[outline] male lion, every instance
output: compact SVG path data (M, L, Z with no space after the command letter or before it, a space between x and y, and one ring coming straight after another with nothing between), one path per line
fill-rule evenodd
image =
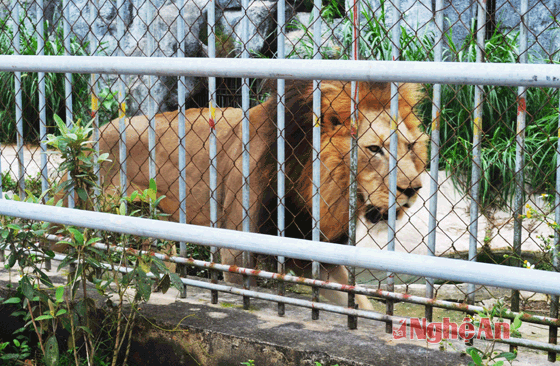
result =
M350 121L350 83L324 80L321 84L322 98L321 139L321 232L323 241L345 244L348 236L349 154L351 144ZM359 112L358 210L372 223L385 219L388 209L389 192L388 188L390 119L390 83L359 83ZM312 83L307 81L294 81L286 84L286 169L286 236L310 239L312 228L311 212L312 192ZM273 93L264 103L250 109L250 229L254 232L276 235L276 188L277 161L276 116L277 96ZM226 108L216 110L215 125L217 137L217 175L218 227L241 231L243 218L242 199L242 109ZM397 209L400 214L413 203L421 186L420 174L425 170L426 138L419 128L420 122L411 111L418 100L417 85L404 84L399 89ZM190 109L186 111L187 211L187 223L210 226L209 157L209 109ZM157 154L156 158L158 194L167 196L161 203L161 209L178 222L179 216L179 198L178 139L177 135L178 111L156 115ZM145 115L127 119L127 161L130 189L148 188L148 120ZM118 120L114 120L101 130L100 149L110 154L109 158L118 162L118 145L119 141ZM322 278L346 284L349 276L345 268L330 266L328 271L322 270ZM229 250L221 250L222 263L241 265L240 254ZM347 294L335 291L322 291L326 298L346 306ZM118 168L101 172L107 182L119 185ZM371 303L362 295L356 297L360 308L371 309ZM225 273L226 281L240 282L240 275Z

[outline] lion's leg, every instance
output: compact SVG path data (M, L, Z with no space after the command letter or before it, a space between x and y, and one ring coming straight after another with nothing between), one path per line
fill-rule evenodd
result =
M322 268L321 273L321 279L332 281L342 284L348 284L348 272L344 266L335 266L327 265L326 269ZM348 296L346 292L321 289L320 294L329 300L339 305L344 306L348 306ZM355 300L358 305L359 309L366 310L373 310L373 306L366 296L362 295L356 295Z

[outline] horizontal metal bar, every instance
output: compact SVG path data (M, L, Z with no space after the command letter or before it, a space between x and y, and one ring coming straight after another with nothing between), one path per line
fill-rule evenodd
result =
M77 56L29 56L1 55L0 60L0 71L15 72L41 72L114 74L176 76L273 78L311 80L329 79L335 80L378 81L453 84L491 85L540 87L560 87L560 65L486 63L482 66L471 63L402 61L397 63L389 61L262 59L229 59L226 63L222 59L194 58L172 58Z
M173 256L128 248L124 248L116 245L108 245L96 242L95 247L104 250L125 251L137 254L148 254L159 258L163 260L203 268L213 269L225 272L229 272L299 284L319 287L327 289L392 299L399 301L433 306L446 309L472 313L481 312L485 311L483 307L447 301L443 300L439 300L381 290L382 289L371 289L359 286L352 286L333 282L307 278L299 276L288 275L272 272L210 262L188 258ZM521 321L547 325L560 325L560 320L558 319L524 313L521 315ZM501 316L508 319L514 319L519 313L514 312L507 310Z
M225 272L237 273L257 277L304 285L315 286L322 288L376 297L387 298L399 301L423 305L470 313L475 313L484 311L484 307L442 300L438 300L430 298L363 287L358 285L354 286L327 281L317 280L304 277L240 267L233 265L228 265L177 256L170 256L165 254L139 250L131 248L124 248L118 245L109 245L102 243L95 243L94 247L105 250L110 250L119 252L124 251L131 252L135 254L147 254L161 259L161 260L203 268L212 269ZM560 326L560 319L537 315L532 315L524 312L521 317L522 321L531 323L556 326ZM66 241L70 239L60 235L50 234L46 234L45 239L52 241ZM506 310L501 316L507 319L514 319L519 313Z
M386 315L370 311L352 309L339 306L275 295L250 290L246 290L227 285L214 284L199 280L181 278L183 284L195 287L218 291L270 301L279 302L291 305L322 310L345 315L350 315L385 322L403 322L409 326L411 326L410 318ZM496 339L495 341L516 346L520 346L548 351L560 352L560 346L521 338L511 338L509 339ZM125 273L132 271L132 268L123 266L115 267L105 263L101 263L102 266L108 269L114 268L119 271ZM61 261L67 256L56 253L53 259ZM41 252L29 250L29 253L41 256L45 256ZM157 277L150 272L147 275L152 278ZM478 328L475 328L475 333L478 333ZM453 331L452 335L457 335Z
M109 231L175 241L183 241L208 246L216 245L228 249L247 251L268 255L281 255L291 258L372 269L456 281L543 293L555 295L560 295L560 273L492 264L478 263L448 258L432 257L406 253L382 251L369 248L362 248L298 239L288 238L236 231L117 215L21 202L5 200L0 207L0 214L3 215ZM266 245L262 245L265 237Z

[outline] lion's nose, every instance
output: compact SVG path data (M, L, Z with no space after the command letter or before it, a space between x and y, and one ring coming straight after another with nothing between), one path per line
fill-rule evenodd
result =
M410 187L405 189L398 187L397 188L399 191L405 195L410 198L411 197L418 193L418 192L422 187L423 186L419 186L417 187Z

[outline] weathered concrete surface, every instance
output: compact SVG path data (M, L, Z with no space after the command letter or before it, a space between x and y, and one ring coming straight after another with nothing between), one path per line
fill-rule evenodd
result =
M314 365L315 360L324 365L416 365L420 364L441 365L456 365L467 364L470 359L459 352L440 351L435 347L393 341L384 333L385 325L378 322L359 320L359 329L350 331L346 326L346 318L335 314L321 313L319 321L310 321L310 310L288 307L284 317L278 317L273 304L252 299L252 310L244 311L238 308L238 297L234 298L220 294L221 305L211 305L204 294L189 288L190 293L188 299L167 304L163 312L161 306L149 304L142 307L142 312L163 328L172 329L181 323L180 328L188 331L168 336L175 342L181 343L187 351L203 365L237 365L241 362L253 359L256 365Z

